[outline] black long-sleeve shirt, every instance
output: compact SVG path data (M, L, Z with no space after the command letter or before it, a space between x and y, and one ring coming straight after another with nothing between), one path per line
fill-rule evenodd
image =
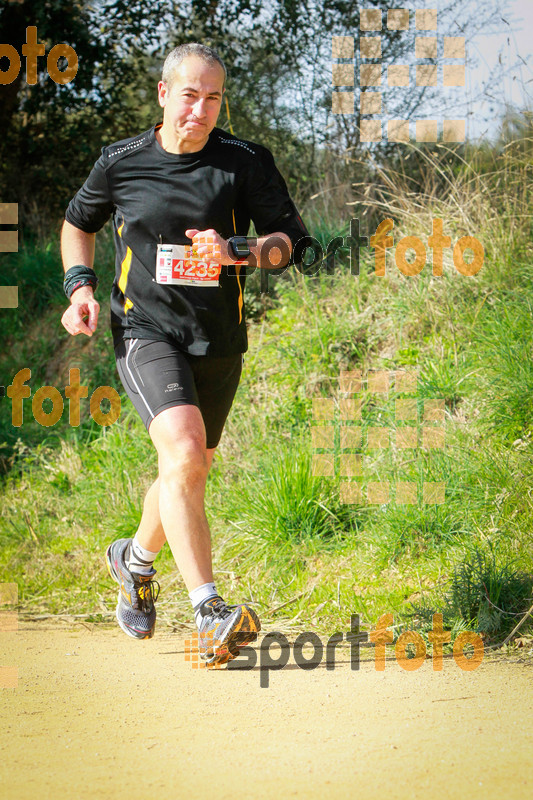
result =
M149 338L173 342L189 354L223 356L247 351L247 339L243 302L245 268L222 266L218 286L187 286L156 283L157 244L191 244L184 230L214 228L225 240L234 234L247 236L252 219L259 236L280 231L286 233L294 245L308 233L289 195L285 181L277 169L271 152L263 146L239 139L215 127L202 151L186 154L175 154L165 151L156 140L154 127L138 136L104 147L86 182L71 201L65 215L67 221L80 230L91 233L98 231L113 214L116 251L116 274L111 293L111 324L115 343L122 338Z

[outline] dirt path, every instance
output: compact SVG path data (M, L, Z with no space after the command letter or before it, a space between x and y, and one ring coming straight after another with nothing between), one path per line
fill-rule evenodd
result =
M15 633L2 633L0 663L18 667L18 689L0 688L0 799L5 800L132 800L141 796L161 800L252 797L263 798L400 798L504 798L512 800L533 797L533 690L531 665L486 658L477 670L465 673L451 659L436 673L428 660L415 673L402 670L394 660L387 661L385 672L376 672L373 661L361 663L359 672L350 670L349 650L340 650L335 671L326 670L324 662L311 672L299 669L292 656L285 670L270 673L270 687L260 688L260 671L196 670L184 658L184 637L159 631L151 641L135 642L115 629L51 629L25 624Z

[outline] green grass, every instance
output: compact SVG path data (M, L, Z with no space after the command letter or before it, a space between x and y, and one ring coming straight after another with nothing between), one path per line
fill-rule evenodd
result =
M294 546L305 545L309 553L322 552L348 540L353 541L362 525L362 513L345 504L340 503L337 482L313 476L308 442L294 441L291 450L284 449L270 454L260 475L242 476L240 493L230 496L228 505L234 519L238 519L241 527L253 536L255 543L254 549L259 558L264 553L275 553L276 560L280 559L286 562L291 560Z

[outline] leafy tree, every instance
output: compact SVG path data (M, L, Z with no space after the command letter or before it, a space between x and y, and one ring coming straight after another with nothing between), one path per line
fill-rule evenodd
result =
M51 218L59 218L73 189L85 178L99 148L104 143L128 134L128 130L138 130L149 112L146 103L147 63L151 51L162 37L157 21L168 8L168 0L102 0L93 4L80 0L23 0L19 2L3 2L0 7L0 42L11 44L21 55L28 25L37 27L37 42L45 44L46 54L55 44L66 43L76 50L79 67L74 81L63 85L57 84L48 76L45 56L37 59L38 71L36 85L27 85L24 60L19 75L12 83L0 86L0 123L3 135L0 141L0 196L3 202L18 202L22 225L44 233Z
M272 149L298 203L332 179L343 185L353 179L353 158L370 147L360 141L360 115L332 114L331 36L355 37L354 70L358 74L360 58L357 42L360 2L348 0L272 0L265 6L257 0L65 0L0 0L0 41L11 43L20 53L27 25L37 25L38 39L48 50L55 44L64 42L76 49L80 67L73 82L59 87L46 75L46 58L39 58L38 84L27 86L23 69L14 82L0 87L0 199L19 202L23 224L42 231L61 217L66 202L85 177L102 145L143 130L160 118L155 89L164 53L179 44L198 40L216 48L228 66L228 100L231 124L223 108L219 123L242 137L259 141ZM401 31L389 30L385 22L389 8L403 7L403 0L365 0L364 7L381 9L384 24L380 33L384 64L404 62L414 42ZM414 86L400 90L382 85L383 101L387 115L410 119L434 89ZM439 9L439 25L448 18L455 34L463 33L454 22L461 0L451 0ZM372 147L382 159L397 154L385 143ZM486 21L486 14L478 14L477 26Z

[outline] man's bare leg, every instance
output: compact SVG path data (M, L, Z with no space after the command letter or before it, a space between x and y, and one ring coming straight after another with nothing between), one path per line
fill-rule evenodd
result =
M207 474L213 455L206 451L205 428L199 408L191 405L181 405L163 411L155 417L150 426L149 433L158 452L159 476L148 491L140 527L143 547L156 553L167 539L188 591L213 580L210 532L204 509L204 499ZM158 514L155 510L158 501Z
M167 540L161 521L159 506L159 476L151 485L147 491L143 504L143 512L137 532L137 538L140 544L149 551L155 552L159 552ZM216 449L217 448L210 448L205 451L208 469L210 469Z
M199 408L191 405L183 405L165 410L156 416L150 426L149 433L158 453L159 477L149 489L145 500L143 516L144 523L142 547L155 553L166 538L187 588L195 613L195 620L198 627L198 653L207 664L224 663L238 655L239 649L256 640L261 627L260 621L252 607L247 604L228 606L217 593L213 583L211 537L204 507L205 484L214 451L206 452L205 428ZM131 609L120 592L117 618L124 631L135 638L151 638L157 619L153 602L147 607ZM113 555L113 544L108 553L108 566L112 576L121 585L131 586L131 573L113 564L113 556L117 562L121 554ZM140 586L138 591L134 583L133 587L142 601L146 601L146 587ZM122 546L120 539L116 544Z

